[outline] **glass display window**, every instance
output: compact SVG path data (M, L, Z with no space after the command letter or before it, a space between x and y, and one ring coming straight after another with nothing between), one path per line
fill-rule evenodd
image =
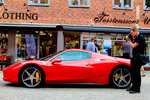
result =
M57 32L47 31L40 31L40 48L39 52L41 52L39 54L40 58L47 56L53 53L57 52Z
M64 32L64 44L65 48L64 46L65 49L76 48L80 48L80 34L82 33L78 32Z
M124 56L123 55L123 52L121 48L122 48L125 42L126 41L121 40L123 41L112 41L112 51L111 49L112 53L111 51L111 56L120 57Z
M120 57L124 56L123 55L123 52L121 48L122 48L122 46L126 43L126 39L124 38L129 34L127 33L111 33L112 47L111 52L111 56Z
M18 60L22 60L33 59L37 59L38 55L37 56L38 52L37 54L38 50L38 35L37 33L33 31L34 32L28 31L17 31L16 38L16 47L15 45L16 49L16 62L18 62Z
M8 31L0 31L0 56L1 56L4 55L2 56L9 54L7 53L8 49Z
M104 33L98 33L86 32L82 32L81 39L81 49L86 49L87 43L90 42L91 38L94 38L94 40L97 40L97 43L100 47L100 53L102 53L103 45Z
M147 46L146 47L146 52L145 52L147 57L150 59L150 35L144 34L144 35L146 42ZM150 63L149 63L144 66L150 66Z

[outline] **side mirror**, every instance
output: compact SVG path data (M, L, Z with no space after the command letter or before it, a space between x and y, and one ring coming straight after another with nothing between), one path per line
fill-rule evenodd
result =
M50 63L53 65L58 64L56 63L61 63L63 61L61 59L57 58L55 59Z

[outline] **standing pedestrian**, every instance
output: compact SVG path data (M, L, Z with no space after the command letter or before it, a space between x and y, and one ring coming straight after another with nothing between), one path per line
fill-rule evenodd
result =
M86 51L87 50L89 50L95 52L95 47L94 40L95 39L91 38L91 41L87 43Z
M95 52L100 53L100 47L97 43L97 40L94 40L95 48Z
M126 42L121 49L123 50L123 58L130 59L130 53L132 48L130 44L127 42Z
M141 65L140 63L136 61L138 58L136 58L137 53L138 54L144 54L144 50L145 46L146 42L145 44L145 39L143 35L139 33L137 28L135 27L130 29L130 33L126 38L127 42L130 44L133 49L131 58L131 79L132 87L129 89L126 90L130 92L128 93L140 93L141 81L141 75L140 71ZM135 61L135 57L136 59Z

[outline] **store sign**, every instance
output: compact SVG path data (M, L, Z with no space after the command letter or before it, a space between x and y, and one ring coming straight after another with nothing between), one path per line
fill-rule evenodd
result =
M150 24L150 18L146 17L144 20L144 24Z
M17 13L11 12L7 13L9 12L5 12L0 15L0 19L16 19L29 20L27 19L34 20L38 20L38 14L36 13Z
M139 20L132 20L124 19L120 19L113 17L115 18L105 18L110 15L106 14L102 13L103 14L99 14L99 16L94 18L94 21L97 22L110 23L116 23L129 24L138 24L139 22Z

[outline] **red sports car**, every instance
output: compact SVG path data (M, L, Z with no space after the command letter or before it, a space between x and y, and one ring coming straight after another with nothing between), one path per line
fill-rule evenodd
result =
M130 66L130 60L126 59L113 57L101 54L96 53L91 51L79 49L66 49L68 50L61 51L48 56L40 59L38 60L27 60L10 66L3 70L3 76L4 74L3 80L6 81L11 82L18 83L26 87L37 87L42 85L45 83L91 83L106 84L110 84L115 87L124 88L130 85L131 81Z

